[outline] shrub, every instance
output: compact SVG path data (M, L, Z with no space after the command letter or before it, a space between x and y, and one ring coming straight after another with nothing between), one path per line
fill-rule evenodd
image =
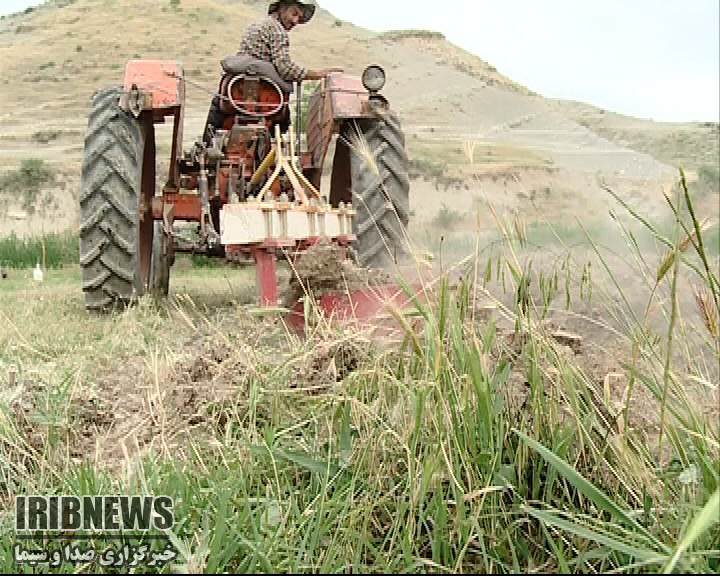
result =
M193 268L219 268L225 266L224 260L219 258L215 258L202 254L191 254L190 258Z
M698 170L698 179L700 184L711 188L712 189L717 190L720 185L720 168L718 165L708 164L704 164Z
M35 205L41 189L46 185L54 183L55 179L54 171L42 160L35 158L31 158L23 161L20 168L14 171L9 171L4 174L0 175L0 191L20 198L22 207L27 212L32 214L35 210Z
M444 40L445 36L441 32L435 31L415 29L408 29L406 30L393 30L384 32L379 34L379 38L383 40L395 41L410 38L416 38L428 40Z
M53 140L57 139L60 135L62 131L56 130L43 130L33 133L31 138L33 141L41 143L46 144Z
M461 212L449 209L445 203L432 220L432 224L437 227L446 230L450 230L462 221L464 217Z
M302 99L300 117L298 123L299 129L304 132L306 130L307 114L309 106L309 101L312 96L320 87L320 82L316 81L307 81L303 83Z
M421 158L411 158L409 161L409 176L413 179L421 176L427 179L439 179L444 175L447 169L447 163L445 162L438 161Z

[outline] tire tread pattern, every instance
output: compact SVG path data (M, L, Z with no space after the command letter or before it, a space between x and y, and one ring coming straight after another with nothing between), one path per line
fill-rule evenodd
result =
M374 157L374 163L351 148L352 204L356 212L353 222L353 231L357 238L355 245L359 264L364 267L381 269L390 266L406 252L406 229L410 218L408 160L401 124L395 113L386 110L378 120L363 120L356 122L357 128ZM348 139L352 142L357 136L349 135Z
M87 309L102 311L119 304L128 304L139 296L142 289L138 276L138 254L139 214L138 210L145 140L141 125L136 119L118 107L118 98L122 90L118 87L110 87L96 93L88 119L81 178L80 207L80 262L82 270L82 284Z

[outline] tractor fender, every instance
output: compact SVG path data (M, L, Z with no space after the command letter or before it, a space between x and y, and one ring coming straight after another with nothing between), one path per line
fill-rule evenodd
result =
M184 102L185 92L183 67L179 62L154 60L132 60L127 63L123 85L124 93L120 99L120 107L136 116L143 110L159 110L182 106Z
M345 122L353 119L372 118L377 118L376 106L380 105L383 109L388 107L387 101L381 95L371 95L363 85L361 79L355 76L334 73L329 75L325 78L324 87L311 96L308 104L307 123L306 127L308 147L311 153L314 166L322 166L330 142L334 134L338 133Z
M328 95L329 112L334 120L368 117L372 114L368 108L369 98L369 94L363 85L360 78L353 76L341 74L332 74L326 77L325 91Z

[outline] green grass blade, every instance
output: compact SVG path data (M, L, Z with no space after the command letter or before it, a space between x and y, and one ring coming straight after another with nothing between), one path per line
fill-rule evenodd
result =
M671 573L684 552L689 549L697 539L717 521L720 516L720 491L716 491L710 498L701 511L697 514L689 528L683 537L669 561L663 569L663 573Z
M661 563L667 559L667 555L659 555L657 552L632 546L608 535L597 532L577 523L568 521L561 518L554 514L527 506L523 506L522 509L545 524L557 527L587 540L590 540L614 550L643 561Z
M558 457L551 451L513 427L514 432L530 447L536 451L577 489L592 501L595 505L631 526L647 538L660 550L668 555L670 550L645 528L632 518L607 495L582 476L574 467Z
M565 574L570 574L571 572L565 556L562 551L560 545L557 544L552 537L547 527L548 523L543 520L542 526L543 532L545 535L547 541L552 549L561 571Z
M310 457L306 454L294 451L273 450L273 455L278 458L282 459L300 466L312 472L322 475L329 474L333 476L340 471L340 467L328 461L318 460Z

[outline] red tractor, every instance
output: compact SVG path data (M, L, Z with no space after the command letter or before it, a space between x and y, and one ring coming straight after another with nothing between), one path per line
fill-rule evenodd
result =
M102 310L131 302L148 291L168 294L170 269L178 252L202 254L233 260L254 257L261 304L275 305L278 295L275 266L277 255L296 254L323 238L351 249L361 267L383 268L404 252L409 211L408 161L399 120L380 93L386 78L380 66L368 66L361 78L331 73L306 102L302 111L302 84L285 84L268 63L241 57L227 57L223 62L224 72L201 139L186 151L182 150L186 79L178 62L134 60L127 63L123 87L110 87L94 95L85 143L80 200L80 260L87 309ZM170 118L174 124L168 178L162 190L156 188L156 152L155 125ZM331 141L336 140L329 195L321 194L321 172ZM195 223L191 235L179 233L175 224L182 221Z

